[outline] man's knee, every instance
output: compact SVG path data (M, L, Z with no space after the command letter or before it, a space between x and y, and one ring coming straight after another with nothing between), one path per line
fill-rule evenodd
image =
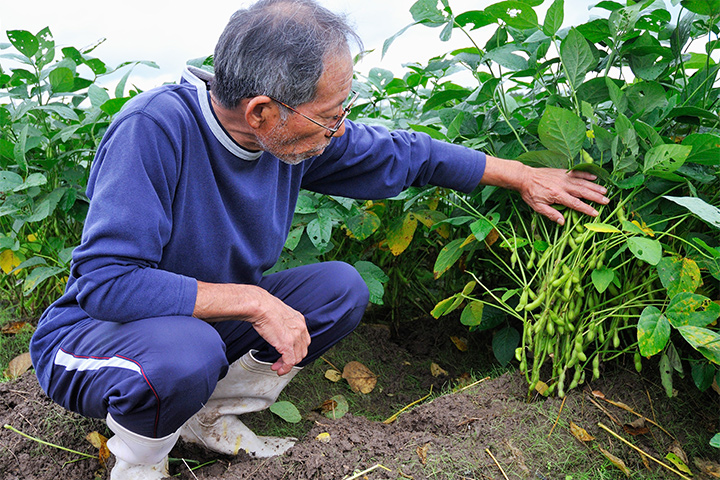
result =
M363 309L367 306L369 299L369 291L367 285L355 267L344 262L337 261L327 262L322 264L325 269L326 280L323 286L336 296L340 298L344 298L348 301L355 304Z

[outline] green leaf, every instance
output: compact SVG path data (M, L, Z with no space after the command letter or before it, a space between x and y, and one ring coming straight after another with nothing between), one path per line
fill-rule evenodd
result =
M413 18L417 22L445 23L445 18L442 11L438 7L438 0L419 0L410 7L410 12Z
M406 26L392 36L388 38L384 41L382 49L381 58L382 59L393 42L407 30L411 27L418 24L420 22L415 22Z
M40 283L47 279L65 271L62 267L49 267L39 266L41 267L34 268L26 278L23 283L22 290L25 296L29 295Z
M495 218L480 217L474 222L470 225L470 229L473 234L478 241L483 241L492 231L496 227L497 221Z
M539 25L537 15L531 5L521 1L502 1L485 8L484 12L504 22L511 27L524 30L525 29L537 28Z
M376 231L381 225L381 220L375 212L364 210L357 215L351 217L346 220L346 226L350 232L358 241L362 241L366 239Z
M581 163L571 168L570 171L580 171L590 173L594 175L601 180L606 182L610 182L612 178L611 174L606 170L597 164L593 163Z
M682 141L682 145L692 146L692 150L685 162L715 166L720 165L720 155L717 154L720 149L720 136L715 134L707 133L694 133L689 135Z
M13 191L19 186L23 185L23 178L18 174L14 172L8 171L0 171L0 193L8 192Z
M466 305L462 312L460 321L463 325L470 326L477 326L482 323L484 307L484 303L480 301L472 301Z
M21 53L29 58L36 54L39 49L39 42L36 36L30 32L25 30L12 30L7 32L8 38L13 46Z
M370 301L377 305L383 305L384 285L389 279L382 269L373 263L368 261L357 261L354 265L368 287L370 295Z
M716 448L720 448L720 433L714 435L712 439L710 441L710 445Z
M528 62L526 59L519 55L514 54L513 52L522 50L517 45L513 44L507 44L489 51L485 55L481 62L492 61L511 71L520 71L528 69Z
M667 318L663 315L659 309L653 306L648 306L642 312L639 320L637 329L638 345L641 355L648 357L652 356L662 351L666 346L671 334L671 326Z
M720 229L720 209L710 204L699 198L693 197L681 197L667 196L662 197L684 207L700 218L716 228Z
M295 249L300 241L302 235L305 230L305 226L300 226L295 228L289 233L284 246L287 249L291 251Z
M604 266L593 270L591 277L593 284L599 293L603 293L605 291L615 278L615 271Z
M541 143L549 150L561 153L571 160L575 158L579 153L586 138L586 130L585 123L572 111L548 105L539 124L538 131Z
M438 130L434 128L427 126L415 124L408 124L409 128L415 131L427 134L434 139L449 142L448 137Z
M461 247L465 240L463 238L454 240L446 245L440 252L433 267L434 277L436 280L459 260L463 252L463 248Z
M691 368L691 375L696 386L701 392L705 391L712 385L716 369L712 364L704 361L697 361L692 363Z
M554 36L561 27L564 20L564 0L555 0L548 9L543 26L543 33L550 37Z
M325 250L329 244L331 238L333 222L329 215L325 214L322 210L318 210L316 219L311 220L306 227L306 231L313 245L321 251Z
M694 13L702 15L712 16L716 16L720 15L720 0L682 0L681 5L688 10Z
M670 364L669 358L667 354L663 353L659 365L660 374L661 378L661 382L665 389L667 397L673 397L673 387L672 376L673 370Z
M538 150L524 153L515 159L529 166L538 167L557 168L566 169L569 163L567 157L561 153L548 150Z
M289 423L299 423L302 419L302 417L295 405L288 401L278 401L273 404L269 407L270 411Z
M455 310L463 301L463 297L459 293L438 302L430 313L433 318L439 318L444 315L448 314Z
M656 172L669 173L674 172L684 164L693 147L682 145L675 145L665 144L653 148L646 153L644 162L643 173L652 173Z
M91 101L91 105L94 107L100 108L104 103L110 99L109 95L106 90L94 84L88 88L88 97Z
M74 84L74 76L73 71L68 68L62 67L53 69L47 77L51 84L53 93L63 93L72 91Z
M681 333L685 340L706 358L716 364L720 364L720 334L706 328L691 326L683 326L676 329Z
M712 323L720 317L720 306L705 296L693 293L681 292L671 298L670 302L666 310L666 314L671 324L675 327L687 326L704 327Z
M560 46L560 53L564 69L571 85L576 89L583 83L586 75L595 65L596 61L586 39L577 29L573 28L562 42Z
M333 419L337 419L343 417L349 410L349 405L346 398L342 395L337 395L330 398L330 400L334 406L334 407L324 413L327 418Z
M520 342L521 336L519 332L514 327L505 327L499 331L494 335L492 340L493 354L500 364L504 367L514 358L514 353Z
M661 259L662 255L662 246L659 241L651 239L639 237L630 237L627 241L628 247L635 257L648 263L651 265L657 265Z
M697 263L692 259L676 256L670 257L663 257L657 266L658 275L663 285L667 290L669 299L681 292L686 292L693 293L702 284L701 273Z

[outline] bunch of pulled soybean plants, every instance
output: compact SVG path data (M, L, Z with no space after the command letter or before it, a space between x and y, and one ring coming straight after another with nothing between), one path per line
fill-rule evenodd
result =
M531 166L590 171L608 188L609 205L598 207L596 219L565 209L562 227L531 211L514 193L486 187L473 196L455 199L463 213L447 220L455 226L463 225L470 234L447 243L434 266L436 277L458 263L475 278L461 291L437 304L432 315L439 317L465 305L460 320L473 330L495 329L493 348L499 361L506 364L515 356L528 381L530 394L561 395L599 375L602 363L629 354L640 371L644 357L660 356L661 376L669 395L672 391L672 374L689 366L697 388L704 390L720 380L720 335L717 328L720 269L720 210L718 206L720 151L720 92L717 75L719 4L710 2L683 0L671 12L662 1L601 2L594 7L605 16L577 26L563 29L564 0L555 0L541 21L534 9L540 2L500 2L482 10L455 14L448 2L419 1L410 9L417 24L442 28L441 40L461 31L473 45L432 60L425 69L415 66L405 82L433 71L418 128L459 143L480 147L497 156L517 159ZM454 73L461 67L470 71L479 84L477 89L465 89L436 74ZM484 47L477 40L485 27L492 29ZM720 448L720 435L713 440Z

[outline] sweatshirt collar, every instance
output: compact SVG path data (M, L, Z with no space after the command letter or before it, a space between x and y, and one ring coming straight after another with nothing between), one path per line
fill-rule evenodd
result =
M210 102L210 97L208 93L207 84L212 81L214 77L212 73L192 66L186 66L181 78L194 86L195 86L197 91L199 104L204 118L217 140L229 151L236 156L247 161L255 161L262 155L262 151L253 152L246 149L239 145L227 132L219 122L212 109Z

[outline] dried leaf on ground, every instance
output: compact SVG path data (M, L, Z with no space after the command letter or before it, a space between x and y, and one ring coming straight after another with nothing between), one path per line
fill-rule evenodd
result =
M628 434L633 436L644 435L649 433L650 431L645 424L645 419L641 417L630 423L623 424L623 430Z
M444 376L448 376L448 372L440 367L438 364L433 362L431 365L431 373L433 377Z
M110 456L110 452L107 446L108 439L97 431L93 431L88 434L86 438L93 446L98 449L98 457L101 465L105 466L107 461Z
M25 329L31 330L35 328L29 322L21 321L17 321L15 322L11 322L4 325L0 328L0 333L10 335L14 335L20 332Z
M592 395L598 398L604 399L605 397L605 396L601 391L597 390L593 390L592 393Z
M464 352L468 350L468 341L464 338L455 336L451 336L450 338L453 343L460 351Z
M705 474L712 477L716 478L720 478L720 466L717 462L706 460L701 459L697 457L693 459L695 466L699 469Z
M337 370L333 369L328 369L325 373L325 378L333 382L337 382L341 380L342 378L342 373Z
M631 474L631 472L625 464L624 461L617 457L601 447L598 447L605 457L609 460L624 473L628 478Z
M18 377L24 373L32 367L32 363L30 353L26 352L12 359L9 363L7 368L4 372L5 376L10 379L14 379Z
M345 366L342 377L347 380L352 390L357 393L358 392L365 394L372 392L376 385L377 381L377 376L364 365L361 363L356 361L352 361Z
M421 463L426 466L427 460L427 456L430 445L430 443L426 443L425 445L421 447L417 447L416 450L417 453Z
M327 432L322 432L316 436L316 440L322 443L329 443L331 439L331 435Z
M523 473L525 477L529 477L531 473L525 462L525 457L521 450L514 446L510 439L506 439L505 441L508 448L518 467Z
M594 437L591 435L584 429L571 421L570 424L570 429L573 436L577 439L582 442L586 442L594 440Z
M676 439L668 448L668 452L676 455L686 464L690 463L687 455L684 451L682 447Z

